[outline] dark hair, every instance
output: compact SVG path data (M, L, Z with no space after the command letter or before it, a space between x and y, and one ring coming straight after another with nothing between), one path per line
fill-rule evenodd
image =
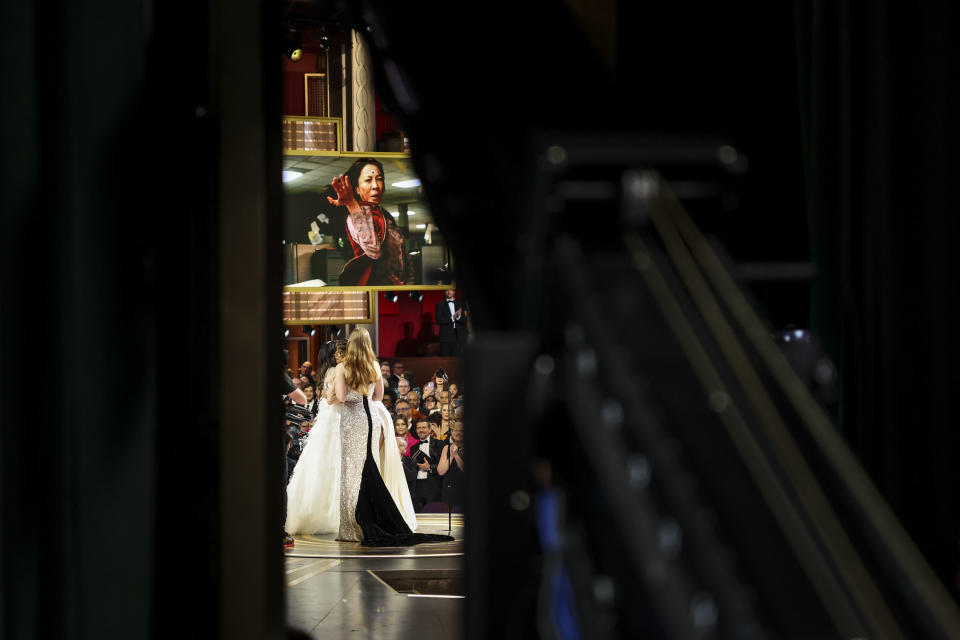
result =
M317 379L322 384L328 370L329 369L336 366L335 354L336 348L336 344L332 341L328 341L321 345L318 355L319 363L319 375Z
M316 392L316 386L312 383L307 383L307 384L303 386L303 390L306 391L306 389L312 389Z
M375 165L379 170L382 177L384 174L383 165L376 158L360 158L356 160L346 172L346 176L350 181L351 187L356 191L359 184L359 177L362 170L366 165Z
M414 372L408 371L404 371L404 373L400 375L407 380L410 384L411 388L416 387L416 381Z
M436 412L437 413L432 413L428 416L427 420L434 423L438 425L442 425L442 417L440 413Z

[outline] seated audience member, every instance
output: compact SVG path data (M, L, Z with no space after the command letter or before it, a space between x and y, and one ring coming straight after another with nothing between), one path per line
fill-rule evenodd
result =
M459 392L459 388L457 384L451 384L449 387L450 394L449 398L456 408L456 406L462 406L463 402L463 395Z
M316 416L318 412L320 398L316 393L316 389L314 383L308 383L301 388L307 399L307 407L311 412L313 416ZM309 430L309 425L305 425L305 430Z
M417 385L415 375L412 371L405 371L402 376L406 379L409 385L410 389L414 390L420 393L420 389Z
M313 382L309 376L301 375L300 378L301 385L300 386L301 390L308 384L313 384Z
M395 409L396 398L395 393L392 389L385 387L384 392L383 400L382 401L388 412L393 413Z
M398 360L393 362L391 366L392 372L389 379L390 384L389 386L396 390L405 368L403 362Z
M424 385L423 390L423 394L422 394L424 398L430 395L435 395L436 391L436 387L435 382L431 379Z
M411 390L406 396L406 398L411 407L412 410L419 410L421 401L419 393L415 390Z
M449 419L453 417L452 406L448 403L442 403L440 406L440 414L443 419Z
M292 377L291 380L294 385L299 389L301 388L302 382L299 376L295 377Z
M316 383L315 373L312 365L309 361L305 361L300 368L300 373L301 377L307 377L311 383Z
M440 481L437 471L437 467L443 447L443 443L431 437L430 422L423 420L416 424L418 442L411 447L411 457L417 468L416 478L412 495L415 511L420 511L424 504L438 500L440 496Z
M444 390L437 393L437 398L438 406L442 406L450 403L449 390Z
M398 398L402 397L406 398L410 391L411 387L408 379L404 377L401 377L397 385L396 390Z
M388 361L381 361L380 366L381 374L383 379L384 385L385 390L392 387L390 383L391 371L390 365Z
M439 413L439 409L437 405L436 397L433 395L428 395L423 398L421 412L428 416L435 412Z
M455 408L453 412L453 421L463 421L464 408L462 405Z
M454 422L451 431L450 440L447 445L443 448L437 470L438 475L441 476L441 500L449 506L451 511L462 512L463 494L464 451L463 446L463 424L459 422Z
M410 432L409 423L405 418L398 416L394 421L394 425L396 436L403 439L406 444L406 448L401 452L403 456L410 456L410 447L418 442L418 438Z
M420 404L419 394L416 391L412 390L407 394L407 401L411 408L411 418L414 424L418 421L427 417L428 416L419 410Z
M448 390L449 379L444 369L439 367L435 373L433 379L438 397L441 392Z
M432 437L442 442L447 440L449 429L449 421L444 421L438 412L429 416L430 428Z
M403 417L409 421L411 417L411 412L409 404L404 398L399 398L395 404L396 411L396 415Z

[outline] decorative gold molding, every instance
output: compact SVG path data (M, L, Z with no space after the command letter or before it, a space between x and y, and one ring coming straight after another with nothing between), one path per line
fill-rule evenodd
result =
M282 295L283 323L289 325L357 324L369 324L375 321L373 309L373 292L365 291L331 291L321 287L300 288L292 287L285 287Z

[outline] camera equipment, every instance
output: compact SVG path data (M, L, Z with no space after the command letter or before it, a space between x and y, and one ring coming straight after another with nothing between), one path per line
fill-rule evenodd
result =
M303 425L308 424L313 420L313 415L309 408L297 404L290 401L285 396L284 401L285 438L290 447L289 456L297 460L306 443L307 434L303 430Z
M284 405L284 417L299 429L303 425L313 421L313 415L309 408L291 402Z

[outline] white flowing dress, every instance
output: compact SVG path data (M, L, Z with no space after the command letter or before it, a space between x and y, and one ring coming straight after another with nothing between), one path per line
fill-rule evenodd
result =
M337 533L340 525L341 451L340 421L342 405L329 403L321 398L317 414L287 488L287 518L284 530L291 534L314 534ZM386 487L409 528L416 531L417 520L402 464L390 415L382 402L370 401L372 420L379 419L384 435L384 446L380 448L378 439L371 442L371 453Z

